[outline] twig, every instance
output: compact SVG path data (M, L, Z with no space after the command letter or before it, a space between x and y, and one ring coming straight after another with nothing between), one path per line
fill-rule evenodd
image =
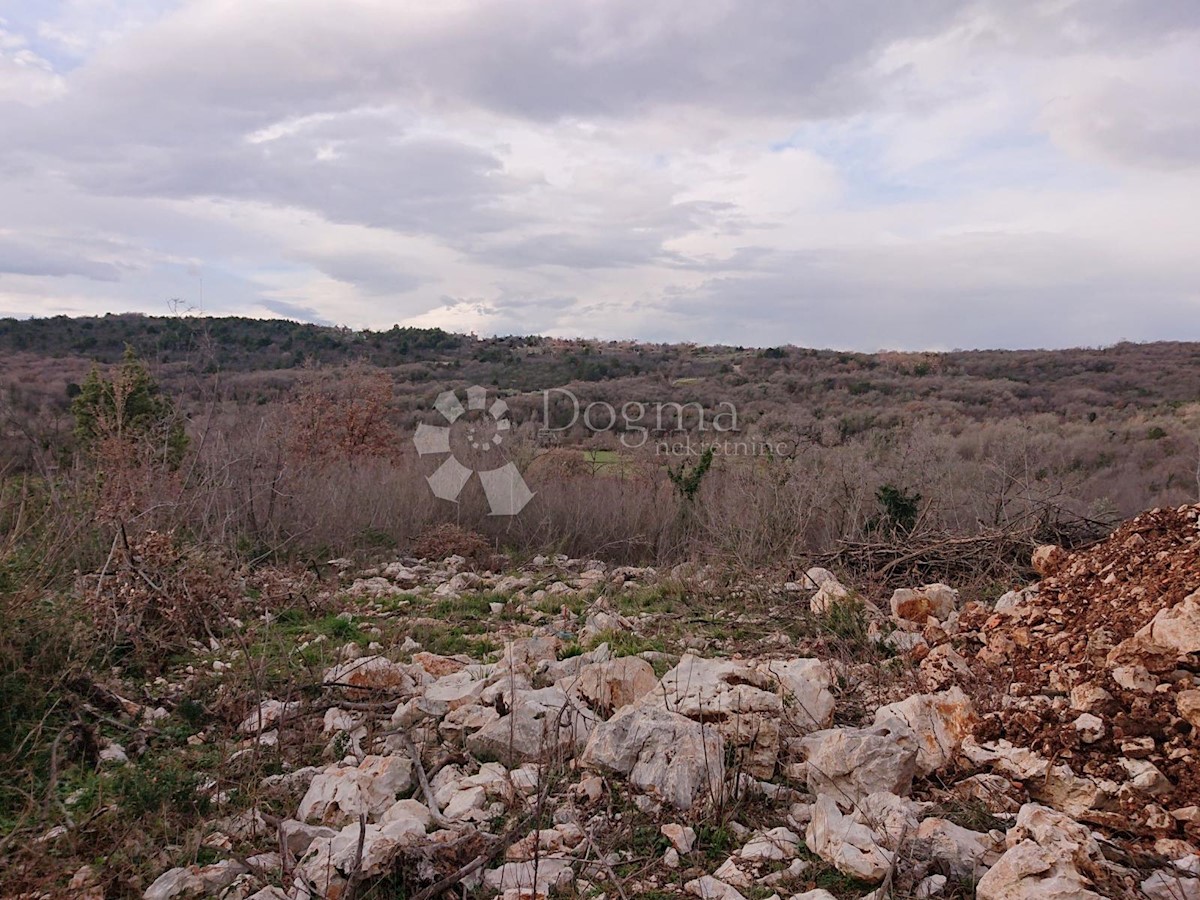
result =
M534 816L526 816L517 822L504 832L489 849L452 873L413 895L410 900L430 900L447 889L454 886L489 862L518 840L533 821Z
M386 733L397 738L412 760L420 788L430 811L432 820L441 828L452 828L453 824L442 815L429 783L421 758L420 754L411 738L400 729Z

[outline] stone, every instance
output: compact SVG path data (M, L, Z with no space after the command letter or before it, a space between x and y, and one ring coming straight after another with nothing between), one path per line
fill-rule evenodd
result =
M948 642L932 648L919 664L919 669L922 683L928 691L939 691L951 685L959 683L970 683L974 676L966 659Z
M744 896L736 888L713 876L705 875L700 878L687 882L684 886L685 892L703 900L745 900Z
M1006 851L977 884L976 893L978 900L1092 900L1103 896L1090 889L1092 882L1079 870L1101 865L1103 860L1099 847L1086 828L1063 814L1038 804L1029 803L1022 806L1014 826L1006 836Z
M834 578L821 583L817 591L810 600L810 609L817 614L827 614L833 605L846 601L850 597L850 592Z
M487 802L487 791L481 786L472 786L455 792L450 798L443 809L444 818L454 820L467 818L471 812L483 809Z
M826 794L818 797L813 810L813 816L806 829L805 839L806 847L846 875L872 883L878 883L884 879L894 862L894 854L883 846L883 838L869 827L842 814L833 798Z
M445 705L447 711L452 711L469 704L478 699L484 688L484 682L474 679L469 671L461 670L440 677L424 689L424 697L427 702Z
M825 584L831 582L837 583L837 577L829 570L821 567L810 567L802 577L800 581L801 586L805 589L814 590L818 589Z
M660 826L660 832L680 854L687 854L692 851L696 838L696 831L690 826L685 826L675 823L668 823Z
M436 679L464 670L470 663L465 660L455 659L454 656L441 656L421 650L421 653L413 653L413 661Z
M739 761L746 772L756 778L770 778L775 769L780 747L781 723L790 723L796 732L803 733L832 722L834 701L830 691L831 679L827 666L822 661L803 658L756 663L733 659L707 659L686 653L654 688L637 703L640 707L657 706L698 721L709 722L719 731L727 744L739 749Z
M801 739L799 745L807 760L807 782L810 792L817 795L828 794L835 797L840 805L847 806L872 793L887 792L903 796L911 791L913 777L917 772L917 742L911 731L899 720L893 718L870 728L839 728L817 731Z
M761 671L765 671L777 680L783 693L784 711L794 733L802 734L810 731L829 727L832 723L836 703L832 693L833 678L828 665L822 660L811 658L792 658L794 659L765 661L756 667Z
M1073 721L1073 727L1079 735L1081 742L1085 744L1095 743L1104 737L1106 729L1103 719L1089 713L1083 713Z
M579 760L584 766L625 776L630 784L678 810L688 810L698 803L717 801L721 796L724 774L725 746L720 733L712 727L661 707L635 705L625 707L609 720L596 726Z
M749 888L753 882L750 874L739 865L740 860L732 856L726 859L711 875L719 881L736 888Z
M359 864L362 876L371 877L380 875L387 871L400 851L424 838L431 818L428 809L416 801L407 800L398 802L389 807L378 824L366 824L365 829L357 822L344 826L333 838L315 840L300 867L305 878L321 892L318 896L332 898L341 897L346 880ZM358 850L361 839L362 846L361 863Z
M613 658L610 646L606 643L601 643L590 651L561 660L543 661L538 663L537 673L544 677L546 681L556 684L570 676L577 676L584 667L593 664L607 662ZM587 640L581 632L580 641ZM566 691L567 685L560 685Z
M508 667L510 663L516 665L523 665L533 668L541 661L556 661L562 648L562 641L557 637L545 635L538 635L516 639L507 643L498 667L502 670Z
M240 861L229 859L202 867L194 866L174 868L160 875L146 890L143 895L144 900L173 900L177 898L203 898L218 894L248 870Z
M876 792L863 797L849 814L851 819L869 826L880 838L884 847L893 850L916 833L921 814L927 805L887 792Z
M1179 692L1176 696L1176 706L1180 716L1195 728L1200 728L1200 690L1191 689Z
M929 857L945 864L956 878L976 882L1000 857L1006 848L1003 834L999 832L986 834L969 830L945 819L933 817L922 820L916 832L917 839L928 847Z
M1155 871L1140 884L1144 896L1150 900L1200 900L1200 857L1193 853L1172 860L1172 868Z
M1033 552L1031 558L1031 566L1040 577L1050 577L1061 571L1070 558L1070 554L1059 545L1039 545Z
M1020 805L1015 798L1017 790L1010 780L1000 775L991 773L979 773L956 783L951 788L952 795L961 800L978 802L994 814L1007 814L1017 812Z
M1156 672L1169 670L1192 653L1200 652L1200 590L1196 590L1172 607L1161 609L1151 620L1131 637L1121 642L1108 653L1107 662L1110 667L1138 665Z
M1119 686L1128 690L1144 693L1153 693L1158 684L1158 680L1142 665L1124 665L1114 667L1111 671L1112 678Z
M110 740L104 742L97 757L100 763L110 763L116 765L127 765L129 761L127 753L124 747L118 743Z
M796 857L799 851L800 837L786 827L776 827L763 832L756 833L737 853L738 858L751 862L758 862L790 860Z
M413 762L405 756L366 756L357 766L332 765L313 778L300 804L297 816L302 821L316 820L325 825L339 824L348 819L357 821L361 813L373 818L381 814L395 802L397 795L411 789Z
M1113 699L1112 694L1093 682L1085 682L1072 688L1069 696L1071 708L1077 711L1092 713L1109 701Z
M408 667L381 656L365 656L355 659L341 662L324 673L324 683L328 686L336 686L363 689L355 693L364 693L376 691L386 691L400 695L411 693L416 688L416 682Z
M293 819L284 819L279 826L279 832L288 851L294 856L299 858L304 856L313 842L319 839L330 840L336 836L337 832L333 829L321 826L315 826Z
M532 861L508 862L495 869L487 870L484 876L484 884L493 891L506 891L514 889L526 891L548 892L555 888L565 887L574 880L574 873L569 860L547 857Z
M917 884L913 892L913 897L917 900L922 900L940 895L944 890L948 882L947 876L939 874L934 874L927 877Z
M905 700L879 708L875 715L875 725L882 725L889 719L898 719L904 722L916 738L916 761L918 774L928 775L943 767L956 756L964 739L972 733L979 720L971 701L961 689L956 686L942 693L913 695Z
M1130 776L1130 783L1134 788L1143 793L1154 796L1160 796L1168 794L1174 790L1173 786L1164 774L1150 760L1140 759L1131 759L1123 757L1117 760Z
M261 703L256 711L248 715L239 725L239 731L244 734L256 734L260 729L264 731L273 727L280 719L297 712L303 705L297 701L284 703L276 699L268 699Z
M479 730L500 718L499 713L491 706L465 705L449 712L438 725L438 729L443 738L454 743L462 743L466 736Z
M584 666L570 683L570 689L577 693L588 706L606 716L639 700L654 688L658 680L650 663L637 657L629 656Z
M972 762L978 765L991 765L1004 774L1019 781L1026 781L1046 777L1050 766L1049 761L1027 748L1016 747L1007 740L978 744L972 736L963 740L962 748L963 754Z
M512 710L466 737L465 743L468 750L481 759L498 761L509 767L563 755L572 755L583 746L597 721L595 714L557 687L515 692L511 700Z
M890 603L891 612L895 618L919 623L923 623L930 617L940 620L946 619L958 606L958 593L945 584L935 583L915 589L898 589L894 591Z

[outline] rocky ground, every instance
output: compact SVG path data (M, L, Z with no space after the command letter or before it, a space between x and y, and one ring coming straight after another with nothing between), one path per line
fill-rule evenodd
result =
M204 797L205 823L141 846L141 868L106 857L72 869L69 885L19 896L256 898L475 897L738 898L1200 898L1200 798L1194 729L1200 722L1200 506L1146 513L1085 552L1038 548L1032 563L1043 579L985 604L938 584L899 590L888 600L861 596L827 570L810 569L798 583L721 585L701 568L664 572L555 557L487 571L462 559L403 560L363 573L346 564L320 615L266 613L208 641L149 681L119 669L95 688L109 701L98 743L98 773L64 799L65 822L36 838L8 870L30 872L70 853L105 820L137 821L133 801L182 765L171 788Z

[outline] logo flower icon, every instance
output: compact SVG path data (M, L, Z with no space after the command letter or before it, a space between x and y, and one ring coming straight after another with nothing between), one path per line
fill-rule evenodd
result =
M507 404L498 398L488 406L486 389L476 384L466 390L467 405L463 406L455 392L447 391L439 395L433 406L448 424L442 425L419 424L413 440L419 455L450 454L427 480L435 497L455 502L473 474L478 475L488 501L491 515L517 515L534 496L515 465L510 461L496 468L478 469L465 465L455 456L451 446L451 437L457 427L468 445L482 457L499 450L511 428ZM485 410L486 417L463 418L467 412Z

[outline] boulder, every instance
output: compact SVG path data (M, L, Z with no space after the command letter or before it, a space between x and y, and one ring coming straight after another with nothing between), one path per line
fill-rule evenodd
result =
M842 814L835 800L830 795L821 795L817 799L805 836L806 847L846 875L873 883L881 882L893 865L895 855L884 846L884 838L866 825Z
M1195 728L1200 728L1200 690L1191 689L1179 692L1176 696L1176 704L1179 715Z
M413 762L405 756L372 756L366 756L357 766L332 765L313 778L299 806L297 818L303 821L315 820L326 825L340 824L347 820L357 821L361 813L372 819L380 815L395 803L397 794L407 791L412 785Z
M1121 642L1109 652L1107 662L1110 667L1125 666L1141 666L1153 672L1162 672L1170 669L1189 654L1200 652L1200 590L1196 590L1175 605L1161 610L1142 628L1131 637Z
M631 785L661 800L678 810L689 810L694 804L720 799L724 776L725 745L720 733L714 728L658 706L631 705L624 708L609 720L596 726L581 757L582 765L625 776Z
M755 662L730 659L706 659L686 653L680 661L637 705L659 707L714 726L730 746L738 748L741 764L747 773L757 778L769 778L774 773L780 746L781 723L790 723L794 732L804 733L832 722L834 701L830 691L831 677L827 666L817 659L798 659Z
M173 868L159 876L146 890L143 895L144 900L171 900L187 898L202 898L217 895L249 870L238 860L224 860L207 866L193 866Z
M1092 882L1083 872L1104 864L1100 849L1086 827L1057 811L1032 803L1021 807L1015 826L1006 835L1006 851L977 884L977 900L1092 900L1103 896L1091 890Z
M409 667L395 662L382 656L365 656L339 663L324 673L324 681L326 685L363 689L357 693L365 693L369 691L385 691L399 695L404 695L413 692L416 686L416 680Z
M1050 577L1060 572L1069 560L1070 554L1058 545L1040 545L1033 552L1031 558L1031 566L1040 577Z
M344 896L348 876L352 875L357 865L361 874L367 877L379 876L388 870L398 853L405 847L415 843L424 837L430 821L429 810L416 801L404 800L390 806L378 824L367 824L364 830L359 823L348 824L330 839L316 839L300 866L304 878L320 892L318 896L333 900ZM362 844L361 863L358 851L360 840Z
M893 617L922 624L931 616L939 620L947 618L958 606L958 592L943 583L935 583L914 589L898 589L894 591L890 604Z
M904 722L916 737L916 763L919 774L928 775L941 768L954 758L966 737L972 733L979 720L970 699L958 686L940 693L912 695L905 700L879 708L875 716L875 725L881 725L889 719L898 719Z
M833 605L844 601L850 596L850 592L834 578L821 583L817 591L810 600L810 607L813 613L826 614Z
M975 883L990 867L996 863L1006 848L1004 835L1000 832L983 833L970 830L944 819L934 817L921 820L915 836L927 848L929 857L945 864L956 878Z
M635 702L652 690L657 682L652 664L643 659L629 656L584 666L580 670L577 676L569 681L569 689L577 693L589 707L607 716L624 707Z
M893 718L869 728L837 728L818 731L805 737L798 743L807 760L807 785L813 794L830 794L844 808L872 793L887 792L903 796L911 791L913 777L917 774L918 742L910 730L901 720Z
M549 893L552 889L567 886L575 879L569 860L551 857L545 857L534 861L507 862L495 869L487 870L484 876L484 883L490 890L503 892L513 890L519 891L524 896Z
M564 755L572 755L583 746L597 720L596 716L579 701L570 697L557 686L538 690L518 691L512 696L510 711L467 736L465 744L469 751L482 759L498 761L510 767Z

